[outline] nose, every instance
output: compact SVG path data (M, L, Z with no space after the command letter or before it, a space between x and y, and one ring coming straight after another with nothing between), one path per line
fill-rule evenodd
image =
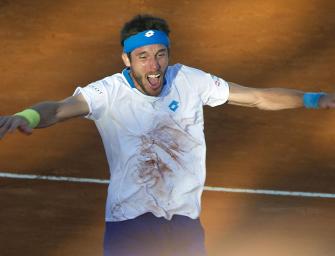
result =
M153 57L152 59L151 57L150 64L150 68L155 71L159 70L160 69L160 65L157 58Z

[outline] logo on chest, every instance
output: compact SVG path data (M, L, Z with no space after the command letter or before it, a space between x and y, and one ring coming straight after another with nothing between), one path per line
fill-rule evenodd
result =
M179 107L179 102L175 100L173 100L169 105L170 110L172 110L173 112L177 112L176 111Z

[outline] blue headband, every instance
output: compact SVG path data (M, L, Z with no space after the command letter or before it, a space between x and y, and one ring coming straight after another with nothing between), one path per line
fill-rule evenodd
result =
M167 47L169 47L170 42L168 36L164 32L157 30L146 30L135 35L131 36L124 41L124 47L123 52L125 53L129 53L133 51L135 49L144 46L154 44L162 44L166 46Z

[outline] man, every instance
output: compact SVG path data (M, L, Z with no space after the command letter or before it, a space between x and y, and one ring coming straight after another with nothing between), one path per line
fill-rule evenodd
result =
M94 121L101 135L108 160L111 175L106 206L106 226L104 247L105 255L205 255L202 227L198 219L200 212L200 202L205 180L205 142L203 130L203 105L216 106L225 103L268 110L277 110L302 107L313 108L333 108L335 104L335 95L322 93L305 93L301 91L281 88L261 89L246 87L230 82L196 69L179 64L169 66L170 42L168 37L169 28L166 22L159 18L140 14L124 25L121 34L121 43L123 47L122 59L126 67L122 72L90 84L83 88L77 88L73 96L58 102L43 102L14 115L0 117L0 138L17 129L26 134L31 134L34 128L43 128L71 118L85 116Z

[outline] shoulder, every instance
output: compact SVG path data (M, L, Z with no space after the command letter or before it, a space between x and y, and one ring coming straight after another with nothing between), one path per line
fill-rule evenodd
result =
M117 73L110 76L108 76L96 81L89 84L89 86L94 85L98 86L102 86L106 88L107 89L111 87L112 86L118 86L125 83L123 82L125 82L122 75L123 74Z
M197 68L196 68L181 64L174 64L176 65L169 66L169 68L167 74L171 81L175 79L180 80L180 79L185 82L190 82L188 83L196 84L207 83L209 79L213 78L212 77L211 74Z
M173 65L172 65L168 67L168 72L173 74L180 73L187 75L203 75L207 74L207 73L199 69L182 64L178 63Z
M117 73L110 76L108 76L90 83L86 86L87 89L92 92L94 91L99 94L109 94L116 91L121 87L124 87L125 81L121 73Z
M179 81L181 80L185 82L187 81L193 84L194 83L199 83L203 82L211 76L207 73L199 69L178 63L178 64L173 65L168 67L167 76L167 78L171 81L175 80Z

